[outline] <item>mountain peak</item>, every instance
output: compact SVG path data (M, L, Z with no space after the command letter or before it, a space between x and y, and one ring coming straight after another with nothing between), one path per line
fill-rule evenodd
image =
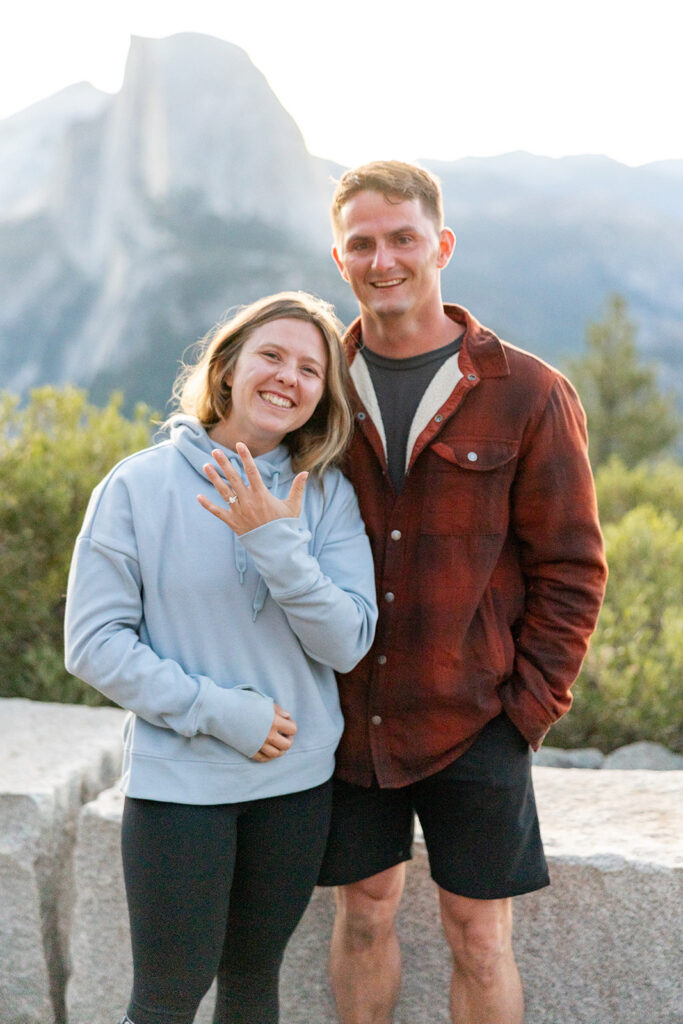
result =
M57 128L74 119L95 117L111 99L111 95L97 88L89 82L82 81L70 85L49 96L38 101L4 119L0 119L0 135L19 126L23 131L26 126L33 127L41 122L58 121Z
M43 381L69 381L93 386L101 398L111 386L162 407L183 348L219 319L226 308L284 288L306 288L335 302L343 320L353 317L356 305L329 258L330 164L309 155L300 131L244 50L228 42L195 32L161 38L133 37L121 91L112 97L82 82L0 123L0 249L6 256L0 288L0 372L5 386L20 391ZM551 159L514 151L493 158L424 163L442 178L446 219L459 234L458 254L443 274L443 295L462 303L499 334L553 362L578 349L587 323L598 315L608 292L623 293L639 327L643 350L667 368L667 380L683 392L680 325L683 320L681 161L634 168L597 156Z
M113 120L119 155L116 159L113 145L108 148L119 165L119 175L141 182L152 201L162 201L173 195L191 194L210 211L223 217L256 219L279 224L298 221L305 235L315 234L316 211L311 217L311 200L326 193L312 173L312 165L299 128L277 99L264 76L241 48L219 39L195 33L184 33L158 39L133 36L121 91L116 100Z

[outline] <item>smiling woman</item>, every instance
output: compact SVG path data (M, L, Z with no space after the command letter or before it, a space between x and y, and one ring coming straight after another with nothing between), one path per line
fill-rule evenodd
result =
M305 908L318 875L328 832L334 755L343 728L334 670L346 672L369 651L377 618L371 552L352 487L335 466L348 441L352 420L346 389L347 372L336 320L329 305L305 293L280 293L246 307L206 339L195 365L185 368L176 389L181 412L169 420L170 438L119 463L94 491L74 553L67 595L66 648L68 669L131 712L126 729L122 787L126 795L122 847L134 963L134 983L125 1021L137 1024L172 1024L191 1020L215 976L218 980L215 1019L227 1024L277 1024L278 974L285 946ZM196 495L208 479L214 486L215 502Z

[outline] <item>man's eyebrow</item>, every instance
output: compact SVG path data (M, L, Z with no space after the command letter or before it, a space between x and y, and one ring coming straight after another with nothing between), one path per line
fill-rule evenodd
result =
M406 225L393 229L387 233L388 237L392 237L405 234L413 234L418 230L414 225L406 224ZM347 244L358 241L365 241L373 239L375 235L371 233L366 233L358 232L349 236L347 240Z

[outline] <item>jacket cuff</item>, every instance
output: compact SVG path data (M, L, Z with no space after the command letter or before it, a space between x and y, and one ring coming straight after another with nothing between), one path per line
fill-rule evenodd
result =
M535 752L539 749L545 737L555 720L549 716L547 711L529 690L524 688L519 680L513 677L500 684L498 692L504 711Z

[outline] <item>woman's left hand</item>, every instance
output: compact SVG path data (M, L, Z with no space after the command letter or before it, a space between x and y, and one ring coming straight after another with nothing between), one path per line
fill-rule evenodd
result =
M229 526L236 534L240 535L279 518L298 518L301 512L305 487L308 473L302 472L295 477L287 497L280 499L271 494L264 484L255 462L246 445L238 442L236 449L242 461L249 485L245 484L224 453L217 449L211 453L226 478L221 476L213 465L208 463L203 467L207 477L227 504L227 508L217 505L200 493L197 499L202 506Z

